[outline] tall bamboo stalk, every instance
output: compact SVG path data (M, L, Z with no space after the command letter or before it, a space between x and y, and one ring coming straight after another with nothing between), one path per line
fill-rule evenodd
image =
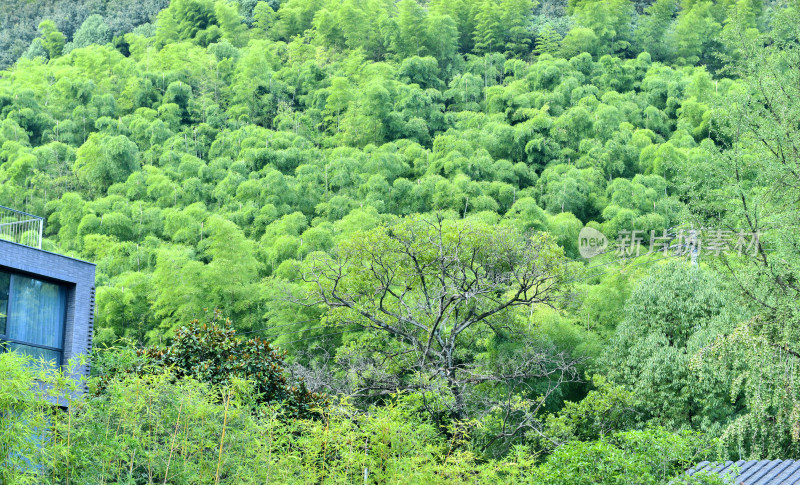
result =
M230 391L226 397L225 406L223 425L219 448L218 459L215 478L215 485L219 484L220 477L219 474L221 463L222 452L226 428L228 411L230 400Z

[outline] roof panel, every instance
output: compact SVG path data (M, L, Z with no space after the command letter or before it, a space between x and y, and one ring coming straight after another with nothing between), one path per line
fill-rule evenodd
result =
M790 460L757 460L745 461L741 460L736 462L727 461L723 463L703 461L687 471L687 475L693 475L699 472L709 472L721 475L731 475L731 471L736 469L737 473L733 483L747 485L800 485L800 461Z

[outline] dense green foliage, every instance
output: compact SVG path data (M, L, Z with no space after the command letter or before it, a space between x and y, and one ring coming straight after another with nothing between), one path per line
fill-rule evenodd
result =
M272 347L269 342L257 337L244 340L236 338L230 320L221 321L216 313L208 323L201 323L196 320L178 330L167 347L154 346L135 350L130 347L123 347L118 353L109 353L113 358L100 359L94 370L99 376L96 392L107 392L104 383L122 375L132 374L139 376L170 372L178 379L191 378L217 389L231 386L234 379L245 380L251 383L252 401L259 403L279 403L288 416L309 418L315 416L316 409L326 404L320 395L308 391L302 380L294 382L286 375L284 358L286 353Z
M36 40L41 21L48 20L54 22L53 27L64 35L64 41L71 40L75 47L83 47L92 43L103 44L132 31L139 26L146 29L157 13L169 4L169 0L5 0L0 15L0 68L6 68L23 55L47 54L47 51L39 50L44 39Z
M416 403L406 396L395 396L390 404L358 410L344 403L327 410L321 420L285 420L281 407L255 404L248 381L235 380L219 394L193 379L176 380L168 373L110 379L102 396L74 400L68 411L55 411L41 400L29 385L33 378L60 384L53 388L57 393L68 380L56 373L40 374L14 353L0 355L0 423L5 424L0 439L1 462L0 479L3 483L261 483L347 483L362 482L399 484L454 483L490 483L523 481L536 484L565 483L594 483L599 476L609 479L609 483L654 484L680 473L688 461L709 455L706 442L695 433L670 433L660 428L617 434L611 439L562 447L548 462L538 468L527 447L518 447L505 459L483 464L468 447L442 437L434 426L415 413ZM40 435L39 447L32 445L21 428L39 425L45 420L51 421L51 431ZM12 421L14 429L2 420L12 412L27 419ZM585 467L594 458L602 463L601 469ZM24 466L26 459L42 464L38 467ZM630 482L631 472L635 472L638 480ZM691 483L718 483L712 480Z
M345 482L380 464L359 421L378 416L410 440L377 480L392 481L413 467L424 481L462 481L473 473L554 483L595 483L600 472L610 483L661 482L699 458L800 458L800 388L797 298L800 291L797 241L800 71L800 5L794 1L475 0L288 0L284 1L174 0L148 3L129 16L127 2L100 2L69 22L46 2L18 9L27 24L5 17L0 42L17 42L0 75L0 204L46 216L44 248L97 262L96 347L114 347L123 338L174 374L133 373L127 379L97 366L110 386L86 403L85 426L125 417L109 396L152 381L159 398L184 391L245 399L261 377L239 369L273 362L280 367L266 382L303 380L309 392L326 393L333 405L319 420L262 419L249 403L238 440L281 424L285 438L308 426L314 449L282 449L279 468L299 480L321 480L331 472ZM643 246L637 251L609 251L587 262L579 256L578 234L585 225L600 231L613 243L641 230ZM216 308L237 327L218 332L196 347L183 325L202 317ZM324 456L331 430L348 437L334 446L368 447L355 466L337 448L334 472L307 456ZM116 470L114 480L141 480L151 469L127 447ZM696 226L720 237L693 257L674 234ZM744 253L733 247L738 232L758 233L762 245ZM206 449L186 473L208 482L211 459ZM199 402L217 417L229 398ZM661 255L656 237L668 233L673 246ZM107 363L135 352L108 350ZM158 426L168 436L175 409ZM245 448L230 463L254 459ZM209 358L209 345L232 353ZM99 477L96 462L80 472ZM724 248L720 230L734 239Z

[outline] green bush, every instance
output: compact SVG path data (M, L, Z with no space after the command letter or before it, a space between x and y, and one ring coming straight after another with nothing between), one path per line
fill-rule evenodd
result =
M73 374L75 361L64 369L55 369L44 362L39 362L15 352L0 353L0 484L40 484L42 479L41 472L53 468L58 462L69 466L70 424L72 416L72 409L65 413L60 410L68 401L74 402L82 388L82 382L68 377Z
M238 339L230 320L222 320L218 311L214 312L210 322L202 323L196 320L178 329L170 343L164 347L154 346L136 350L134 356L130 350L119 352L100 352L100 368L103 373L97 381L96 392L105 393L108 380L119 374L136 374L141 375L160 374L168 370L178 379L189 378L208 384L211 390L220 390L230 386L238 379L251 381L254 403L280 403L284 412L293 417L309 417L318 416L318 408L325 405L325 397L309 391L302 380L292 382L283 369L285 353L262 338Z
M544 464L534 471L532 482L551 485L611 484L638 485L668 483L671 478L682 475L684 471L710 455L713 444L700 434L689 432L673 433L661 427L646 430L622 432L596 441L575 441L557 448ZM713 476L693 478L686 483L724 483Z
M62 370L38 370L31 361L14 353L0 354L0 419L1 483L147 484L352 483L428 484L495 483L577 484L584 483L660 483L708 456L712 444L697 433L673 433L661 428L618 433L593 441L571 441L555 449L544 463L537 466L536 454L528 447L516 446L503 459L483 461L471 450L468 439L441 436L436 426L417 411L417 396L393 395L386 405L357 410L345 400L321 412L321 419L287 419L281 405L254 402L253 381L232 377L222 389L189 377L178 378L169 369L140 375L128 373L105 379L104 393L72 398L68 411L61 411L44 400L78 389ZM46 391L34 383L45 379L52 387Z

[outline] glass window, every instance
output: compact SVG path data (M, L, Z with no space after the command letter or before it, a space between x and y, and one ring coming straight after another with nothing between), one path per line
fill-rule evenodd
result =
M38 361L38 360L45 359L43 361L59 363L61 359L61 352L52 350L15 343L8 343L7 347L9 351L15 351L21 354L29 356Z
M7 341L6 349L18 351L36 358L40 358L60 364L63 347L67 291L65 287L30 277L14 274L0 273L0 339Z

